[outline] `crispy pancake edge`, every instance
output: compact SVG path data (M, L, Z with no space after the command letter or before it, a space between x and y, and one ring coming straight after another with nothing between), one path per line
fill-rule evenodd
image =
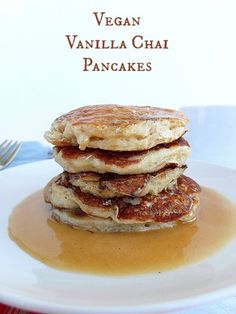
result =
M55 188L70 194L66 195L65 198L73 199L74 203L74 209L79 208L90 215L105 218L111 218L117 222L127 223L136 222L165 222L177 220L189 213L197 198L200 191L200 186L195 181L183 175L177 180L177 186L169 190L165 190L158 194L157 196L147 195L141 198L129 198L131 197L121 198L103 199L87 193L84 193L78 188L71 186L65 178L61 176L56 177L49 184L45 190L45 200L50 203L55 207L64 208L68 205L62 202L61 201L62 207L55 197L57 191Z

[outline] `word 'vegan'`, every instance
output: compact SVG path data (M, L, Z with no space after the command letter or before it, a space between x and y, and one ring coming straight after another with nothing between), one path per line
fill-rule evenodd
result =
M99 27L100 26L102 25L105 26L136 26L140 25L140 23L141 17L130 17L132 18L126 17L124 18L120 17L116 17L114 18L109 16L105 16L106 12L93 12L94 15L97 23Z

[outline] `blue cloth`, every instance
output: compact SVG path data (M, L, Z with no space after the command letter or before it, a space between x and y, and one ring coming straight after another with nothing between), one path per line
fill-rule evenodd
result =
M52 152L52 148L50 146L46 146L39 142L35 141L26 141L28 142L23 142L21 147L17 155L7 168L8 168L24 164L33 162L47 159L51 159L53 156Z

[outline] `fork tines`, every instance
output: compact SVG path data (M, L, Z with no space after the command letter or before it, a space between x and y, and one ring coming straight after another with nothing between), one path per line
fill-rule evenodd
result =
M21 146L21 142L9 140L4 140L0 145L0 170L8 166L15 157L19 150Z

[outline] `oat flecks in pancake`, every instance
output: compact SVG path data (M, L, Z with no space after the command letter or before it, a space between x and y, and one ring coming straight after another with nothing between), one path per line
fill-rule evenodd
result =
M185 133L188 120L184 114L178 111L146 106L142 107L134 106L106 105L97 105L78 108L56 119L52 124L51 130L45 133L45 138L51 143L57 146L79 146L81 150L88 148L98 148L106 150L119 151L132 151L148 149L162 143L169 143L179 138Z
M148 195L144 198L140 198L140 204L134 205L132 203L128 206L122 199L117 199L122 201L118 204L119 208L118 218L121 220L133 220L134 218L140 221L144 221L148 220L160 222L167 222L177 220L183 216L187 215L190 211L196 200L196 196L201 190L199 185L194 181L188 177L182 175L177 181L177 186L169 190L165 190L159 194L155 197Z
M177 167L174 163L156 172L152 173L143 174L135 175L118 175L113 173L109 173L101 174L93 172L67 173L68 179L71 184L80 188L82 192L92 194L104 198L108 198L126 196L140 197L149 194L157 195L161 191L168 186L175 184L178 177L183 174L183 173L187 166Z

